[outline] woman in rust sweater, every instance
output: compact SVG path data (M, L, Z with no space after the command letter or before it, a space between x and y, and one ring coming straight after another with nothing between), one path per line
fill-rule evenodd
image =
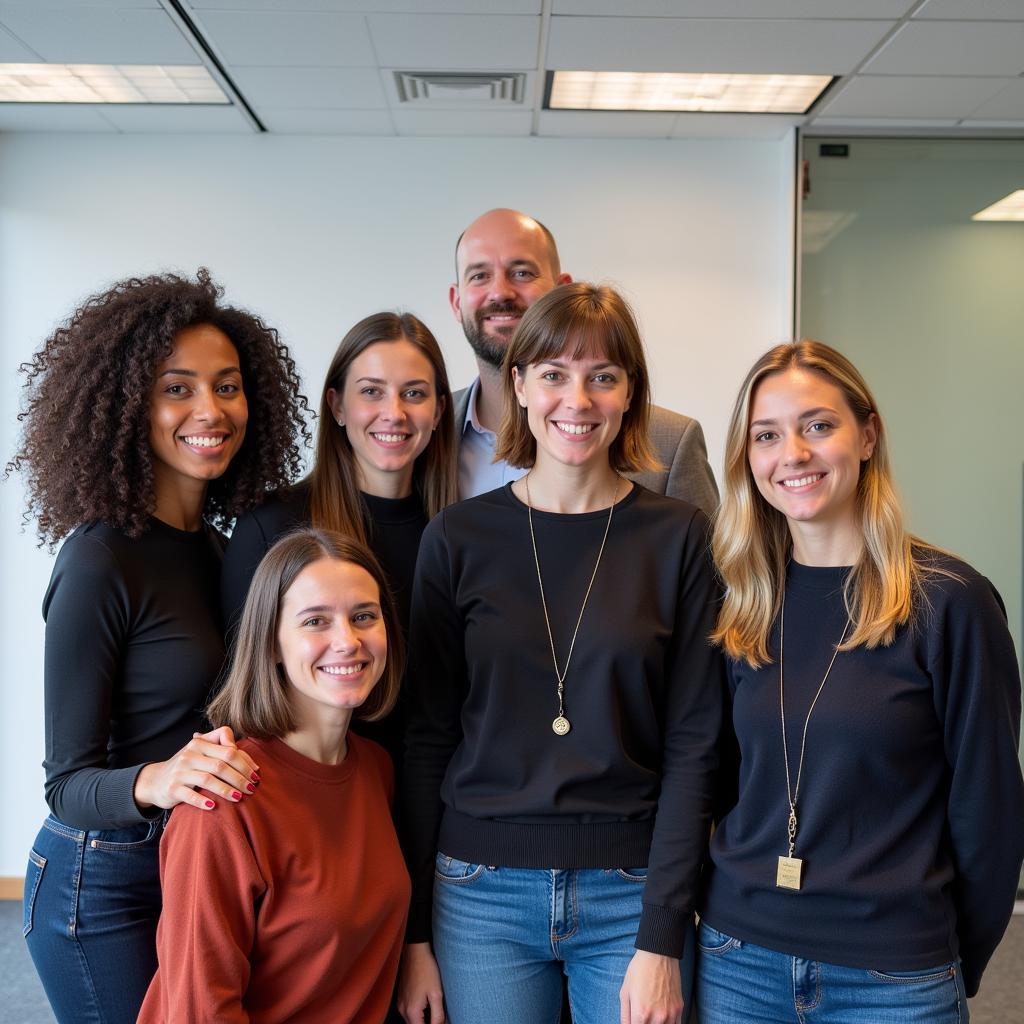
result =
M379 1024L385 1019L396 973L409 900L409 881L391 821L392 767L382 747L347 731L352 715L373 720L387 715L397 695L402 659L396 613L379 565L364 545L336 534L307 528L281 539L257 568L243 612L235 657L227 683L209 709L210 721L229 724L246 737L238 745L261 764L260 800L230 805L219 815L173 814L161 848L161 877L166 899L157 934L159 965L139 1017L140 1024L204 1022L270 1024L299 1020L309 1024Z

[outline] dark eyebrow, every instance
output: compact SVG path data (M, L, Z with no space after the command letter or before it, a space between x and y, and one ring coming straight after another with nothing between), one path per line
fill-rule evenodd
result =
M200 375L194 370L183 368L169 368L158 374L158 379L168 375L175 375L195 378ZM231 366L220 369L214 376L220 377L232 373L240 373L240 369L236 366Z
M568 364L569 360L558 359L554 359L539 360L535 365L539 366L544 365L549 365L563 370ZM596 363L590 368L591 372L599 371L610 367L622 369L618 364L611 360L607 360L599 363Z
M296 613L296 617L300 617L312 613L319 613L333 610L328 605L319 605L317 606L310 606L301 610Z
M387 381L378 378L368 377L362 377L357 379L357 383L361 382L365 382L383 386L386 386ZM405 382L400 385L402 387L407 387L411 385L418 384L429 386L429 382L423 379L413 379Z
M332 612L336 609L329 605L318 605L307 607L295 613L297 618L312 613ZM375 610L379 610L380 606L375 602L367 601L353 607L352 611L358 611L366 609Z

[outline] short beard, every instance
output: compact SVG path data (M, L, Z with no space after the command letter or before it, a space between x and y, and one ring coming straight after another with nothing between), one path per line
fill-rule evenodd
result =
M496 370L501 370L512 333L504 337L496 339L486 334L483 321L486 316L497 313L509 313L521 315L526 311L514 302L493 304L483 309L478 310L474 320L461 319L465 335L477 359Z

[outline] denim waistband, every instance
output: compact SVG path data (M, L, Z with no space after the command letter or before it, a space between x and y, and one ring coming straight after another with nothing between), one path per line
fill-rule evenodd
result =
M132 825L111 829L93 829L85 830L72 827L61 821L50 813L41 826L58 837L74 842L84 842L93 837L101 837L115 831L119 833L134 832L136 841L143 842L162 832L169 814L167 810L155 817L155 818Z

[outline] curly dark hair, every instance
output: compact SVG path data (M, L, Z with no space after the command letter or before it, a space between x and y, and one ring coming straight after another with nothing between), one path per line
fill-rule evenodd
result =
M304 415L309 412L292 357L275 330L247 311L219 304L223 291L201 267L194 281L171 273L121 281L82 304L20 369L26 377L20 448L5 468L25 474L28 499L25 520L35 519L41 542L52 546L82 523L98 519L135 538L142 534L155 507L154 477L149 436L150 391L158 364L171 355L177 333L193 325L209 324L224 332L238 351L249 416L244 442L223 476L209 483L203 516L219 529L260 503L267 494L294 481L301 468L300 438L310 442Z

